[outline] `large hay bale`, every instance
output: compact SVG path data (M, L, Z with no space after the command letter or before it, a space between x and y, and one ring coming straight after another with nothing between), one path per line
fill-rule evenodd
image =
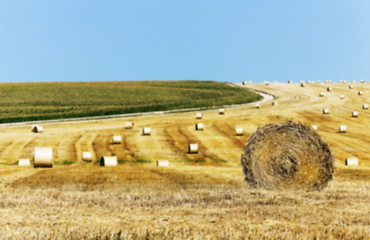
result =
M328 146L321 138L311 127L289 121L284 123L276 124L269 124L258 128L251 136L248 141L245 152L242 156L241 161L247 182L254 187L260 187L268 189L296 189L319 190L325 187L332 178L333 174L334 159Z
M40 167L51 168L53 167L53 154L52 147L35 147L33 160L34 162L34 167L36 168Z
M241 128L237 128L235 129L236 135L237 136L243 136L243 129Z
M242 81L242 85L246 85L248 83L246 81Z
M358 91L358 95L363 95L365 93L362 91Z
M364 109L368 109L368 104L363 104L362 107Z
M219 113L220 115L224 115L225 113L225 109L219 109Z
M196 113L196 119L202 119L203 115L202 113Z

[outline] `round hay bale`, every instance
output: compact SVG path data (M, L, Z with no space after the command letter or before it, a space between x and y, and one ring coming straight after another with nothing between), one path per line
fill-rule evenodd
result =
M100 162L100 166L109 166L113 167L117 166L117 157L115 156L102 156Z
M344 99L344 95L340 95L340 99Z
M34 167L36 168L40 167L40 168L44 167L47 168L52 168L53 166L53 154L52 147L35 147L33 160L34 162Z
M202 113L196 113L196 119L202 119L203 115Z
M318 130L318 126L317 125L313 125L311 126L313 130L317 131Z
M368 109L368 104L363 104L362 107L364 109Z
M198 130L196 131L200 130L204 130L204 126L203 123L196 123L195 128L195 130Z
M219 113L220 115L224 115L225 113L225 109L219 109Z
M320 92L319 97L323 97L324 95L324 93L322 92Z
M278 102L274 101L272 103L273 106L278 106Z
M288 82L286 83L291 84L292 82L292 80L288 80Z
M246 81L242 81L242 85L246 85L248 83Z
M366 82L362 79L361 78L360 83L364 83Z
M82 153L82 160L88 162L92 162L93 158L92 152L85 151L83 152Z
M20 160L19 158L18 165L23 167L24 166L30 166L31 164L30 159L26 158L21 158Z
M37 133L42 133L43 131L43 127L39 125L33 125L32 128L32 132Z
M317 80L317 83L321 83L321 81L319 80Z
M188 147L188 153L198 153L198 144L194 143L190 143Z
M120 135L116 135L112 137L112 141L111 144L120 144L122 141L122 137Z
M269 189L295 189L322 190L333 177L334 159L328 146L321 138L311 127L289 121L284 123L274 124L270 124L260 127L253 133L249 139L244 153L241 158L241 162L246 178L247 183L254 187L259 187Z
M362 91L358 91L358 95L363 95L365 93Z
M352 113L352 117L358 117L358 112L357 111L353 111Z
M340 125L339 128L339 133L346 133L347 131L347 126L343 125Z
M329 109L323 109L323 114L329 114Z
M258 103L256 103L255 106L255 108L260 108L260 104Z
M354 166L359 165L359 160L356 158L346 158L345 161L345 165L348 166Z
M157 160L156 166L157 165L159 167L169 167L169 161L167 160Z
M349 85L349 89L353 89L355 87L353 85Z
M328 92L332 91L332 87L328 87L327 90Z
M151 135L151 129L148 127L144 127L143 130L142 135Z
M237 128L235 129L236 135L237 136L243 136L243 129L241 128Z
M305 87L305 83L301 83L301 87Z
M134 123L132 122L126 122L125 125L125 129L132 129L134 127Z

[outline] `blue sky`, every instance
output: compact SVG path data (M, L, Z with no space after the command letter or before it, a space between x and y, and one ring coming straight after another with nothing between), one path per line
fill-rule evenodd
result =
M245 80L259 82L265 81L308 80L370 79L370 1L366 0L239 0L220 1L214 0L181 1L171 0L124 1L112 0L99 1L89 0L0 0L0 82L53 81L154 80L173 80L192 79L237 82Z

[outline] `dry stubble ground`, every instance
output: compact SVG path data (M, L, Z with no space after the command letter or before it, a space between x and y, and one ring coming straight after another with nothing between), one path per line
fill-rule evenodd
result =
M46 133L36 135L29 132L31 125L1 126L0 158L3 163L16 162L19 157L31 157L34 146L53 146L55 156L58 161L71 160L77 162L69 166L58 165L51 169L36 169L5 165L0 168L1 181L0 186L0 237L4 239L30 238L73 239L121 236L125 239L274 239L279 238L298 239L329 238L370 239L370 197L369 110L361 110L361 103L369 103L370 84L355 83L355 90L349 90L347 84L332 84L333 92L326 93L325 97L319 99L318 94L325 91L327 84L310 84L304 89L295 84L272 84L268 86L253 83L249 87L269 92L278 97L279 106L272 106L270 102L262 104L260 110L250 106L227 108L225 116L220 116L213 110L204 112L205 131L197 132L193 129L196 121L194 112L129 118L135 122L135 128L131 130L124 129L125 119L111 119L94 121L53 123L43 124ZM319 126L319 133L329 144L335 156L336 166L334 179L322 192L268 191L249 188L245 183L239 160L249 135L260 125L288 119ZM115 155L126 162L115 168L104 168L80 161L80 153L85 150L94 151L95 158L105 155ZM361 165L355 167L344 167L345 157L359 157ZM188 142L199 142L200 154L186 154ZM170 159L171 168L156 168L154 162L158 159ZM115 134L123 135L123 144L113 146L109 144L110 138ZM150 126L153 132L152 136L141 136L141 128L145 126ZM243 127L246 133L243 137L235 137L234 127ZM348 125L348 132L344 134L337 133L340 124ZM332 111L328 116L322 116L321 111L325 106ZM353 110L359 111L359 118L350 118ZM147 164L135 163L139 160L153 161ZM366 94L358 97L357 90L363 90ZM346 95L344 101L338 98L342 94Z

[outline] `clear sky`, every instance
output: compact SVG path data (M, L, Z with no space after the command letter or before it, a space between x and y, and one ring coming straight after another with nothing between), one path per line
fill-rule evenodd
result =
M53 81L153 80L173 80L191 79L239 82L244 80L260 82L264 81L309 80L370 79L370 0L364 0L202 0L137 0L133 1L111 0L0 0L0 82Z

